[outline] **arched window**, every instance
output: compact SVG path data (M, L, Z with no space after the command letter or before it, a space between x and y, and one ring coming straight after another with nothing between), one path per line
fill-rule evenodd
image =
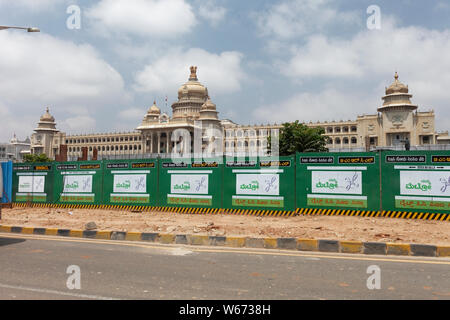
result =
M341 144L341 139L340 138L336 138L335 140L335 144Z
M343 137L343 143L345 144L349 144L349 140L346 136L344 139Z
M357 138L356 137L352 137L351 139L351 143L354 144L358 143L357 142Z

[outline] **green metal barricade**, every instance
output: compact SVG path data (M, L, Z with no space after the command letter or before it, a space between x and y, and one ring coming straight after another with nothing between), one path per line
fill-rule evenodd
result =
M380 176L379 172L380 166L379 157L379 153L299 153L296 155L297 167L296 184L297 204L297 208L310 208L367 211L378 211L380 208Z
M25 163L21 164L13 164L13 202L18 203L37 203L41 204L46 203L52 203L54 200L54 186L53 188L54 169L55 163Z
M384 211L426 212L445 213L450 213L450 151L420 151L398 152L391 151L389 152L383 152L382 161L382 207Z
M224 209L261 210L292 211L295 210L295 156L290 157L268 158L247 158L237 159L230 161L225 159L224 172Z
M55 166L54 185L55 195L55 199L54 203L62 205L66 204L73 205L101 205L103 202L103 165L101 161L90 161L88 162L72 162L56 163Z
M160 159L159 164L159 205L165 207L182 207L205 208L221 208L222 204L222 194L223 166L221 163L221 158L204 159L202 162L194 162L193 159L184 159L174 162L169 159Z
M142 160L122 160L104 161L103 186L103 205L132 206L158 206L158 164L156 159L144 159Z

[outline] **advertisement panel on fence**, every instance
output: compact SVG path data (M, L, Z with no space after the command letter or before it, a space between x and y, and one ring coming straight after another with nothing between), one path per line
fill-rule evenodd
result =
M202 207L220 208L222 204L222 159L212 158L201 160L201 162L190 159L181 160L175 163L168 159L161 160L159 178L160 188L159 193L161 206Z
M43 203L51 203L53 200L53 181L54 164L46 163L32 164L28 164L14 164L13 169L13 201L16 202Z
M450 154L446 151L411 151L409 152L388 152L384 154L382 176L383 180L382 184L383 192L383 210L425 212L441 212L450 211Z
M251 158L228 160L225 162L224 173L224 207L228 209L263 210L276 210L289 211L295 209L295 197L294 193L295 187L295 169L294 157L280 157L280 159L269 158Z
M298 208L318 208L364 210L378 210L380 197L379 188L376 187L379 182L379 171L378 154L372 153L328 153L324 154L317 153L309 154L297 154L297 175L296 179L297 197L297 204Z
M104 166L104 191L103 196L105 204L114 205L147 206L157 206L157 185L158 181L157 172L157 161L154 159L147 159L145 160L127 160L105 161Z
M76 162L56 163L54 184L55 186L56 203L65 204L78 204L82 205L93 204L102 204L102 163L99 161L92 161L90 162Z

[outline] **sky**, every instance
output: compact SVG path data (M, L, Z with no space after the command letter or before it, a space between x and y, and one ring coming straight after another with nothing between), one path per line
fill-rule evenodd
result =
M0 30L0 142L9 141L15 133L20 140L31 135L47 106L56 120L58 129L69 134L124 132L135 130L154 101L165 112L171 114L171 104L177 100L177 90L189 78L189 66L196 65L199 81L207 87L212 100L217 106L220 119L229 119L239 124L279 123L296 120L303 122L354 120L358 115L373 114L382 103L385 88L391 84L396 70L402 83L407 84L420 111L435 110L437 132L450 130L450 1L439 0L429 1L398 0L394 1L358 0L136 0L0 0L0 25L40 27L41 33L28 33L22 30Z

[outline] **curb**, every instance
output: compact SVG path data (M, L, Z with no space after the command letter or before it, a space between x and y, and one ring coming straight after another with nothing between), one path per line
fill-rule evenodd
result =
M374 255L418 256L435 257L450 257L450 246L441 246L418 244L408 244L373 242L326 240L291 238L269 238L235 237L182 234L148 233L136 232L81 230L24 227L0 225L0 232L20 234L50 235L54 236L109 240L142 241L165 244L173 244L203 246L240 247L253 248L280 249L290 250L324 252L347 253Z

